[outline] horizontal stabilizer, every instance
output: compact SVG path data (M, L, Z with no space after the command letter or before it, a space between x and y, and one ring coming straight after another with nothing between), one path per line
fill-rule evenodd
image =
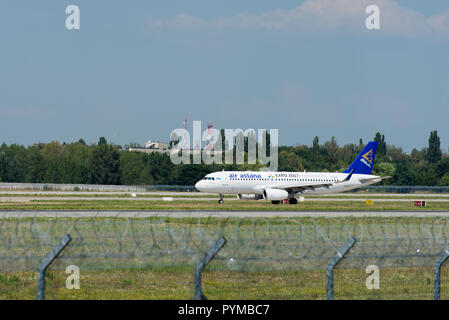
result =
M379 182L382 180L391 178L391 176L386 176L384 177L374 177L372 178L360 179L361 184L362 183L364 183L376 180L379 180Z

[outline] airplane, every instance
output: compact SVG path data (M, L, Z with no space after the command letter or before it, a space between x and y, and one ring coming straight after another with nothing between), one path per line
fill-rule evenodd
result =
M221 171L208 174L194 185L199 192L218 193L220 197L218 201L219 205L223 203L225 194L236 194L240 200L266 200L270 201L274 204L278 204L283 200L288 199L289 204L297 204L296 194L313 195L319 195L342 192L367 186L391 177L383 177L371 175L378 143L375 141L370 141L364 148L348 168L344 171L340 173L320 172L283 172L237 171Z

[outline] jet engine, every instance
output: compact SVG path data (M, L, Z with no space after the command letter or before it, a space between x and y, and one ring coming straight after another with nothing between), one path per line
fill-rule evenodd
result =
M238 199L241 200L259 200L263 199L263 196L260 194L238 194Z
M264 198L267 200L283 200L288 198L288 192L284 190L276 189L265 189L263 192Z

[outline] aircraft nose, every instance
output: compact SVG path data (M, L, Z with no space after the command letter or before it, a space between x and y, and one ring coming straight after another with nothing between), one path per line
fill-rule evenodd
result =
M195 188L199 191L201 191L202 183L202 181L198 181L195 185Z

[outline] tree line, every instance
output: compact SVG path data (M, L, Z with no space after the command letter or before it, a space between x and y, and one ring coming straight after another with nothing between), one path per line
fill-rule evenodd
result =
M0 182L57 183L86 184L137 185L193 185L207 173L223 170L258 170L261 165L223 165L187 164L173 165L168 154L154 153L148 154L140 152L121 150L119 146L110 145L103 136L96 144L87 145L83 139L73 143L62 143L55 141L46 144L38 143L27 147L15 144L7 145L3 143L0 147ZM393 145L387 145L384 134L377 132L373 139L379 143L372 173L382 176L391 176L391 179L383 180L381 184L398 185L449 186L449 155L442 152L437 131L431 131L428 147L418 150L414 148L410 154ZM364 146L362 139L358 143L339 146L335 137L321 145L319 139L315 136L311 145L279 146L279 171L317 171L340 172L347 168Z

